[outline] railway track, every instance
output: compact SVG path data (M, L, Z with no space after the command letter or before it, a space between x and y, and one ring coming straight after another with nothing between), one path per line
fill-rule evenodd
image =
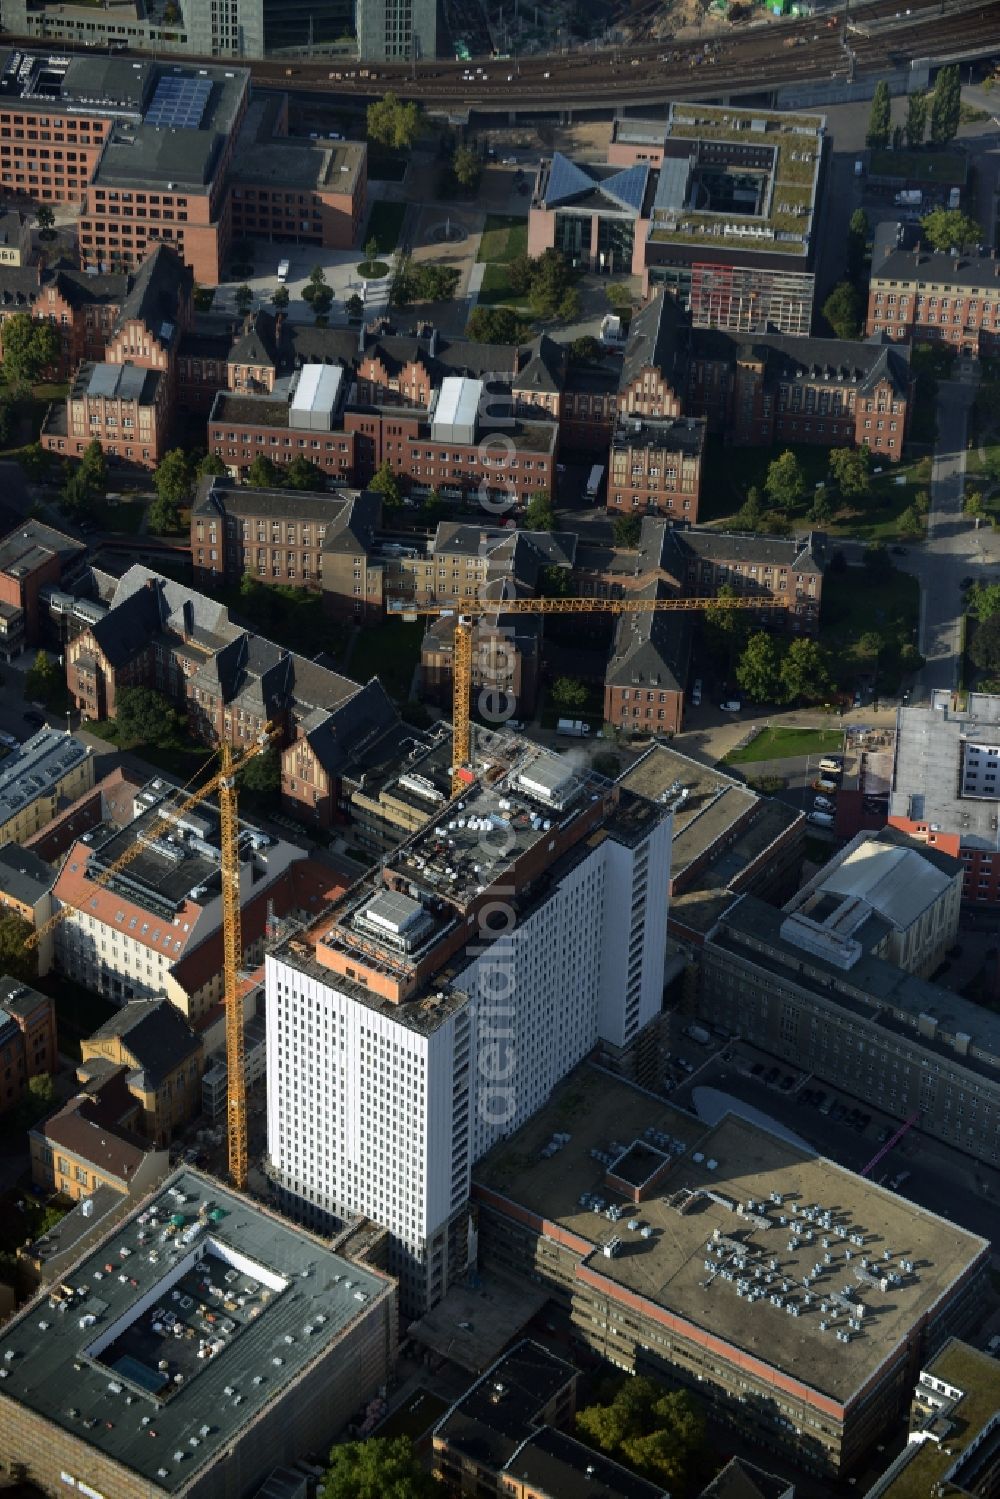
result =
M704 40L645 42L603 50L580 48L568 53L457 64L440 60L410 66L379 64L367 67L330 60L289 62L268 59L248 63L257 84L297 92L327 92L367 99L389 90L429 106L495 110L548 103L579 107L591 102L644 102L764 89L778 82L807 82L894 67L915 58L1000 47L1000 0L870 0L850 6L850 28L845 30L845 11L833 12L837 24L831 28L828 16L761 25Z

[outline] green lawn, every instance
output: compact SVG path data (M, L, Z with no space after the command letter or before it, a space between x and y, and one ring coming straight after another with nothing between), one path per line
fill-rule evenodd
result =
M957 151L931 150L899 151L886 149L872 151L869 166L869 175L879 177L904 177L910 181L931 183L946 182L965 182L967 165L965 153Z
M421 647L426 625L422 618L412 623L390 618L381 624L361 626L349 658L347 674L363 684L374 676L378 676L387 692L397 703L409 699L414 670L419 660Z
M841 751L843 743L843 732L838 729L816 729L785 727L768 727L749 744L726 755L722 763L739 764L796 757L811 756Z
M519 309L522 305L522 298L511 289L508 277L507 266L501 263L488 263L485 267L477 304L485 306L506 305Z
M123 498L120 502L110 502L105 499L100 500L93 506L92 519L100 531L138 535L144 517L148 501L140 498Z
M498 215L487 215L477 256L479 263L505 263L527 252L527 223L524 218Z
M185 784L201 772L207 773L216 766L212 749L193 741L173 741L163 744L139 744L129 747L132 753ZM87 731L112 744L118 745L117 725L114 720L100 720L86 723Z
M726 445L719 433L707 437L703 466L702 487L698 519L702 523L728 519L743 505L748 488L756 486L762 493L769 463L785 448L773 449L767 446L745 448ZM828 466L828 448L818 446L788 444L788 448L795 453L803 469L809 489L826 478Z
M390 255L396 247L402 225L407 209L406 203L377 200L372 206L364 236L365 246L374 237L377 241L378 254L384 256Z

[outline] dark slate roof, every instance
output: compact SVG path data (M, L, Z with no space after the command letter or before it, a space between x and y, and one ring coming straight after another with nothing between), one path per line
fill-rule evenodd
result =
M279 519L313 521L320 522L329 527L344 521L344 510L349 510L360 491L349 489L339 490L334 494L288 489L261 489L242 486L227 477L207 476L199 480L192 509L196 515L215 513L246 517L264 515Z
M691 639L691 616L688 612L652 611L621 615L617 621L614 642L606 674L607 686L682 691L686 679ZM642 598L667 597L676 592L660 580L633 595Z
M675 532L677 545L694 557L717 562L729 561L784 566L795 572L822 572L826 563L826 539L823 532L810 532L804 538L788 539L690 528Z
M134 1066L143 1072L147 1084L154 1089L188 1059L200 1053L201 1043L179 1010L166 999L131 1001L102 1024L92 1035L92 1041L118 1036L133 1059Z
M20 980L6 975L0 977L0 1006L10 1014L18 1014L28 1018L39 1006L48 1006L53 1002L45 995Z
M8 311L29 310L40 293L41 278L39 266L20 267L4 265L0 267L0 309Z
M120 305L128 294L129 278L125 272L100 275L91 275L74 267L61 265L53 268L55 287L70 305L77 309L90 305Z
M541 1411L576 1374L573 1367L538 1344L525 1339L502 1357L454 1404L435 1429L435 1434L445 1440L451 1450L497 1472L503 1468L535 1427Z
M112 605L104 617L90 626L90 633L113 668L123 667L147 647L153 635L159 631L162 622L157 598L152 590L141 590Z
M733 1457L702 1492L700 1499L790 1499L794 1492L794 1485L783 1478L770 1474L740 1458Z
M245 320L242 330L233 341L228 354L228 363L270 367L277 369L278 362L276 314L260 310Z
M351 555L368 552L373 546L382 515L382 496L378 491L357 492L344 507L339 518L332 526L328 526L323 545L323 552L342 552Z
M695 329L691 334L691 356L733 363L740 359L758 359L765 367L769 382L792 382L801 379L842 388L854 385L863 392L870 390L883 378L888 378L901 395L906 395L910 381L910 350L908 344L888 343L880 334L864 340L848 340L789 336L775 333L747 336L731 334L719 329L705 330Z
M16 843L9 843L0 848L0 892L27 905L32 905L52 887L55 877L52 867L31 850L22 847Z
M324 769L331 775L341 776L349 772L359 773L370 762L377 767L397 752L402 738L413 734L402 723L378 678L355 691L314 726L307 729L306 738Z
M548 335L543 333L528 348L525 361L512 383L516 389L555 393L562 391L565 387L568 363L567 351L564 345L558 343Z
M906 282L930 283L996 290L1000 273L1000 261L992 256L964 255L953 256L946 252L897 249L872 266L871 277L873 282L885 279Z
M116 329L121 328L127 320L139 319L149 331L163 343L176 343L180 338L179 309L193 286L193 272L170 247L160 242L146 257L132 280L116 321ZM164 329L169 326L170 332L165 334Z
M689 334L684 313L672 296L662 291L633 317L625 349L619 389L623 389L635 381L647 368L654 367L662 372L675 389L682 382L685 374Z
M640 1477L598 1452L559 1430L546 1425L527 1437L505 1466L504 1471L545 1499L635 1499L670 1499L668 1491Z

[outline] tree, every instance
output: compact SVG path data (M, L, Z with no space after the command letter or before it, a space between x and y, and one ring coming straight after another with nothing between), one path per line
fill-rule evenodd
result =
M318 1491L317 1499L432 1499L443 1494L441 1486L421 1467L408 1436L391 1438L370 1437L363 1441L347 1442L334 1447L330 1453L329 1466Z
M181 515L179 507L170 499L159 495L152 501L147 514L147 523L151 532L161 535L178 533L181 529Z
M738 683L752 702L770 702L776 699L780 684L780 653L773 637L765 631L759 631L750 636L736 666L735 675Z
M94 438L88 444L81 458L80 469L92 491L96 494L103 495L107 492L108 476L107 461L99 439Z
M982 493L978 490L973 490L965 494L963 505L963 510L965 514L978 518L984 514L984 502Z
M32 925L15 911L0 907L0 973L25 983L32 984L37 978L38 961L36 948L28 948L26 944L33 931Z
M911 504L902 511L898 518L897 524L900 535L913 540L923 536L925 528L924 520L915 504Z
M327 282L324 270L321 264L313 267L307 282L302 291L302 297L316 314L321 314L329 310L333 299L333 293Z
M899 124L892 127L891 142L891 147L893 151L901 151L904 145L905 135L903 126Z
M422 502L422 512L424 520L436 523L444 514L447 508L441 495L436 487L432 486Z
M921 219L921 228L925 237L933 249L947 251L953 248L960 249L971 244L977 244L982 238L982 228L978 223L959 209L937 207Z
M834 507L826 486L821 484L815 490L808 514L809 520L814 524L820 526L828 524L834 517Z
M315 464L299 453L285 468L285 483L289 488L301 491L324 491L326 487L326 480L322 470Z
M757 532L763 528L764 518L764 513L759 489L755 486L751 486L747 493L746 499L734 518L734 525L737 530Z
M209 453L198 461L196 472L199 477L208 476L225 476L227 472L226 465L218 455Z
M366 487L382 495L383 508L396 509L402 507L403 497L401 488L397 476L386 458Z
M531 275L528 299L534 314L542 319L565 315L561 309L567 294L571 289L574 273L569 260L557 250L549 248L531 262ZM579 315L570 309L567 321Z
M362 318L364 313L364 302L358 293L353 293L346 301L346 311L349 319L356 320Z
M421 109L415 102L401 102L393 92L387 92L382 98L369 104L367 110L367 128L369 139L382 145L402 150L410 149L423 126L423 117Z
M981 621L1000 612L1000 583L977 583L970 588L966 596L966 611Z
M154 472L153 481L158 498L176 508L186 503L190 498L193 481L193 477L189 455L182 448L174 448L166 454Z
M591 335L583 335L573 340L568 346L571 362L585 364L600 360L602 353L600 342Z
M275 289L272 295L272 303L275 308L280 311L286 310L290 302L290 295L286 285L280 284Z
M586 686L577 679L561 676L554 681L551 691L552 700L559 711L571 712L581 710L585 707L588 699L588 692Z
M829 688L830 680L824 654L817 641L809 638L798 638L791 642L782 660L780 668L780 679L787 701L794 701L801 698L812 701L822 698Z
M54 211L49 205L43 204L36 209L35 219L40 231L40 238L47 241L55 237L54 233L55 217Z
M115 714L118 744L124 749L139 744L161 744L170 740L177 728L177 716L165 694L148 687L134 686L123 688L117 693Z
M52 1076L46 1072L29 1077L26 1093L16 1111L16 1125L23 1130L28 1130L42 1118L53 1111L56 1104L56 1094Z
M258 455L248 466L245 473L247 483L252 487L264 489L282 487L284 483L284 470L264 455Z
M25 675L24 684L24 696L29 701L40 702L48 707L59 700L64 690L64 680L57 664L44 650L39 650L32 666Z
M692 1396L687 1391L667 1391L652 1380L639 1375L624 1381L609 1404L596 1404L580 1411L576 1417L577 1430L593 1445L655 1479L673 1492L681 1492L691 1487L692 1471L701 1458L705 1443L705 1421Z
M481 173L481 167L479 159L475 152L465 145L460 145L455 151L452 161L452 170L459 185L470 191L475 188L479 181Z
M904 128L907 146L912 150L922 145L926 128L928 110L926 93L919 91L908 95L907 114Z
M749 632L748 616L743 608L723 607L713 601L704 608L702 616L702 625L707 645L711 654L719 659L725 671L729 671L742 652ZM717 591L717 599L738 598L738 591L729 583L721 585Z
M874 93L870 110L866 140L867 147L874 149L885 148L889 143L891 131L891 102L888 84L883 80L878 83Z
M525 252L513 257L507 264L507 279L512 292L519 296L527 295L530 290L532 283L534 263L529 255Z
M641 535L641 521L639 517L630 515L623 515L615 519L612 524L612 529L614 544L619 547L632 549L638 546Z
M782 510L791 510L801 501L806 491L806 482L804 473L797 457L791 450L787 450L769 464L765 484L767 495L773 505Z
M857 654L867 660L877 660L885 644L882 635L876 630L870 630L862 633L857 642L856 647Z
M870 229L869 221L865 212L861 207L853 211L849 224L847 249L848 279L857 286L863 275Z
M521 342L525 330L515 310L505 306L492 307L478 306L472 312L467 325L467 333L470 339L481 342L501 344L515 344Z
M237 288L234 297L236 309L241 316L245 316L251 309L254 299L254 292L248 284L244 283Z
M530 497L526 507L524 519L524 528L530 531L554 531L557 524L549 496L543 491L535 491Z
M370 264L378 258L379 250L378 238L373 234L365 244L364 249L365 258L366 262Z
M870 450L864 445L859 448L835 448L830 450L829 459L830 472L842 497L849 500L867 496L871 491L870 468Z
M61 507L71 519L79 519L91 512L96 498L95 492L85 472L80 467L70 473L61 489L60 502Z
M536 588L537 593L543 597L569 597L573 592L570 572L567 568L555 565L550 565L541 569L539 573Z
M2 329L3 367L8 385L16 390L30 387L58 365L62 352L62 345L58 329L50 323L33 320L28 313L16 313L4 321Z
M580 294L576 289L571 287L566 290L560 299L557 309L557 316L561 321L570 323L578 320L581 316L582 306Z
M973 663L985 671L994 672L1000 670L1000 613L995 613L979 622L968 644L968 654Z
M259 794L274 794L280 790L281 778L281 759L277 746L271 745L251 760L240 774L239 778L242 789Z
M932 98L930 114L930 141L936 145L944 145L954 139L959 128L961 113L961 96L959 66L952 65L939 70Z
M847 340L855 338L859 331L862 309L861 297L856 287L847 279L836 284L823 305L823 314L833 331L836 337Z
M0 399L0 446L5 447L9 444L14 428L12 403L5 399Z

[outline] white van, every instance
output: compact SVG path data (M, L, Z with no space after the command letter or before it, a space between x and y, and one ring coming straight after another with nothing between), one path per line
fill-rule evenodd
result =
M834 824L834 817L832 814L816 810L807 814L806 819L808 823L821 827L832 828Z
M286 282L290 269L290 261L287 259L282 259L279 263L277 271L277 278L280 285Z
M819 769L821 773L826 773L834 775L841 775L843 771L843 760L839 757L831 756L827 756L820 759L819 764Z
M814 789L819 791L828 795L834 794L839 790L839 786L837 782L830 779L828 776L822 775L814 784Z

